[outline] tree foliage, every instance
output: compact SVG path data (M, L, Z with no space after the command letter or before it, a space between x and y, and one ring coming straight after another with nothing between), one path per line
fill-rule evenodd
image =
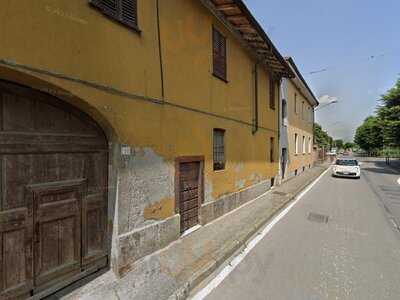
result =
M334 146L338 149L343 149L344 147L344 141L342 139L338 139L333 141Z
M382 100L383 106L389 108L396 107L400 106L400 79L398 79L394 87L388 91L387 92L386 94L382 95Z
M314 127L314 131L315 141L318 146L322 148L323 147L326 149L330 148L332 144L333 140L326 131L323 130L320 124L316 123L315 123Z
M366 118L364 122L361 126L357 128L355 136L354 141L360 148L370 153L375 152L383 146L383 130L381 122L378 117L372 116Z
M346 150L347 150L355 148L355 147L354 143L348 142L347 142L343 145L343 149Z
M368 117L361 126L357 129L354 141L361 148L369 152L374 152L381 148L396 147L400 147L400 78L396 83L394 87L381 96L380 104L378 107L376 116Z
M390 146L399 147L400 145L400 78L393 88L389 90L386 94L382 95L381 105L378 109L378 116L382 122L384 138L384 142L385 146L392 147Z

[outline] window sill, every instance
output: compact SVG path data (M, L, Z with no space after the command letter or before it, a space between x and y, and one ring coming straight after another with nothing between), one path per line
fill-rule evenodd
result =
M230 83L229 82L226 78L224 78L221 76L213 72L212 75L222 81L226 83Z

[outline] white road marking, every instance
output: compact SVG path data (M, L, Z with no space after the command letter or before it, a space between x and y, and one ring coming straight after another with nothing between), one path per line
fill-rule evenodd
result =
M215 288L219 286L224 279L231 273L250 252L271 230L299 201L306 193L310 191L315 184L330 170L330 166L328 169L324 171L321 175L308 186L297 196L293 202L268 223L268 224L254 239L249 242L242 252L235 257L233 259L228 265L224 267L220 273L213 279L202 289L195 295L190 299L195 300L202 300L210 294Z
M397 182L400 186L400 177L397 181Z

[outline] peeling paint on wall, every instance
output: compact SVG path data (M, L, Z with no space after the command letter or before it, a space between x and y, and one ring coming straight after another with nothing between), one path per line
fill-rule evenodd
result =
M244 188L246 184L246 180L242 179L235 182L237 183L235 185L237 190L238 189L242 189Z
M162 215L173 214L169 212L174 205L164 199L174 199L174 167L172 163L167 162L151 148L135 148L131 150L131 155L123 156L123 167L120 172L119 200L120 202L119 223L119 234L131 231L135 228L141 227L151 223L150 219L155 220ZM150 211L156 209L157 205L162 208L152 214L156 218L146 218L144 212L147 207L147 217L151 215ZM154 205L153 209L150 208Z
M206 203L211 202L215 200L213 196L212 197L213 191L213 186L211 181L207 180L207 177L205 177L204 182L204 202Z
M244 168L244 163L242 162L240 162L236 164L235 171L236 173L240 173Z
M175 199L171 198L165 198L158 202L145 207L144 212L144 218L147 220L163 220L174 215L175 213Z

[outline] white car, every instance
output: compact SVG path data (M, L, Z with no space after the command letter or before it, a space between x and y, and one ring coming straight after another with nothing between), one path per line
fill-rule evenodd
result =
M345 158L339 158L341 159L337 159L332 169L332 175L335 177L345 177L360 178L361 173L360 166L357 160L355 159L348 158L344 159Z

